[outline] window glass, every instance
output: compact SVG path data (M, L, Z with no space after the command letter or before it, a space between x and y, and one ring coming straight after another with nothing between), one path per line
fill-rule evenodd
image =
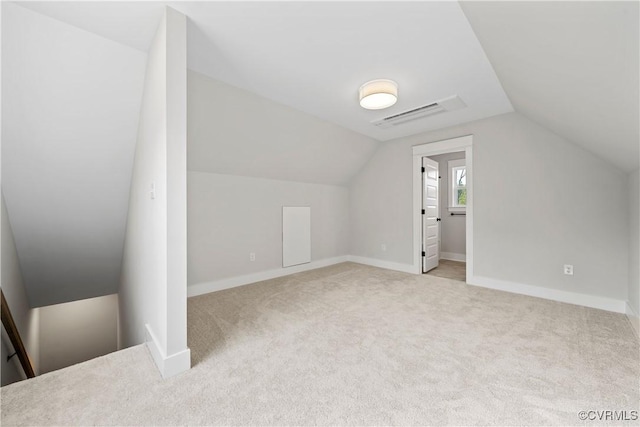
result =
M449 161L449 210L453 212L460 211L464 212L467 202L467 190L466 186L467 182L466 166L463 159L461 160L455 160Z
M462 167L463 168L455 168L455 182L457 186L466 186L466 168Z
M467 192L466 188L462 188L464 189L457 189L457 205L460 206L466 206L466 198Z

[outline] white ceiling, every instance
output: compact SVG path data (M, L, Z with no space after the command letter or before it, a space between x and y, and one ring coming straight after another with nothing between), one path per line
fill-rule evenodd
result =
M129 189L146 61L144 53L10 3L4 3L2 14L2 185L30 304L40 306L114 293L118 288L129 195Z
M148 51L162 16L165 3L152 1L17 1L16 3L24 7L101 36L144 52Z
M249 91L381 141L457 124L511 111L512 107L465 16L457 2L167 2L189 17L188 50L189 68L229 84ZM161 3L95 2L28 2L25 6L133 47L146 50L150 43L161 9ZM369 123L374 120L445 98L457 94L469 107L457 111L438 115L391 129L380 129ZM399 102L385 111L366 111L358 105L357 92L360 84L376 78L391 78L399 83Z
M189 15L189 66L194 70L382 141L506 112L514 108L531 119L628 171L639 167L638 149L638 2L471 2L452 2L36 2L26 2L22 5L146 52L165 3ZM373 129L369 121L454 94L458 94L471 107L390 130ZM357 89L365 80L382 77L398 80L401 100L392 108L379 112L364 111L357 106Z
M639 2L578 2L464 2L463 8L513 105L517 111L563 137L593 152L626 171L636 170L640 165L639 86L640 73L639 62Z
M220 3L200 2L175 5L190 17L189 36L189 67L204 74L271 99L381 141L512 111L511 106L495 74L458 3L454 2L252 2L230 2ZM380 129L370 124L373 120L430 103L456 94L467 104L467 108L388 129ZM361 83L378 78L390 78L399 84L399 99L396 105L382 111L368 111L359 106L357 95Z

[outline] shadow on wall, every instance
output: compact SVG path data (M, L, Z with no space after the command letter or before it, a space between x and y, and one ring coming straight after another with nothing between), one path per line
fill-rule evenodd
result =
M40 374L63 368L101 356L118 350L118 294L113 294L105 296L42 307L40 309Z
M63 368L114 352L118 350L118 301L117 294L42 307L34 309L38 342L36 347L27 348L27 356L32 362L37 361L37 365L33 365L36 374L42 374ZM1 379L2 387L27 378L3 323L1 357L2 362ZM24 335L18 331L24 342L34 332Z

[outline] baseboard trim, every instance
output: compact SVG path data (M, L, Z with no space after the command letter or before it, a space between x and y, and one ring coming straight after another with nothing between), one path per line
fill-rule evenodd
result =
M492 289L541 298L566 303L594 308L624 314L626 302L621 300L560 290L528 285L507 281L479 276L473 276L468 284L470 285Z
M349 261L361 264L392 270L413 274L416 274L415 270L413 265L398 263L371 258L351 255L347 257Z
M453 261L466 262L466 254L453 253L447 252L441 252L440 257L442 259L450 260Z
M638 313L636 313L634 309L629 305L628 300L625 304L626 311L626 315L632 326L635 332L637 337L640 339L640 317Z
M188 297L193 297L209 293L241 286L285 276L341 263L349 261L349 256L342 256L313 261L309 263L290 267L270 270L208 282L201 283L188 286L187 291Z
M413 265L405 264L365 257L349 255L317 260L307 264L284 268L276 269L187 286L188 297L193 297L209 293L241 286L324 267L349 261L370 266L413 274L417 274ZM523 284L480 276L473 276L468 284L470 285L530 296L566 303L600 309L618 313L626 314L633 326L635 331L640 335L640 325L638 316L625 301L604 297L559 290ZM160 350L152 348L151 342L156 342L152 338L148 344L154 360L166 360L160 356L153 355ZM152 332L147 328L147 334L153 337ZM441 258L450 259L445 257L441 253Z
M189 370L191 365L190 349L186 349L168 356L167 357L160 346L157 338L153 332L149 324L145 324L146 338L146 343L152 357L163 378L168 378Z

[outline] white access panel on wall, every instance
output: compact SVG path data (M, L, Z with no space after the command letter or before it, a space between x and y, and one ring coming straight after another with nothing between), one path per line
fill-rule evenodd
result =
M310 207L283 207L283 267L287 267L307 263L311 261L311 236Z

